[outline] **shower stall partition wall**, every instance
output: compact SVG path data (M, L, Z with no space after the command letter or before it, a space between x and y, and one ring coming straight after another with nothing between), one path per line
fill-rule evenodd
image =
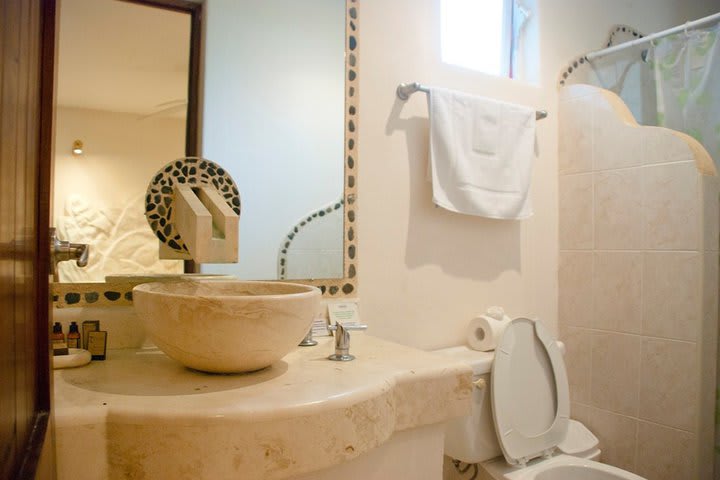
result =
M566 344L573 416L584 422L600 438L604 461L653 480L712 479L713 472L714 423L718 324L718 274L719 184L715 166L706 150L693 137L667 128L639 126L622 100L610 91L586 85L573 85L560 88L559 175L559 323L560 337Z

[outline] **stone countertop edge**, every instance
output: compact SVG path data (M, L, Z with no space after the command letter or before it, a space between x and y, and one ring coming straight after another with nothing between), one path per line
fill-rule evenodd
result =
M183 452L184 457L202 459L207 474L242 470L245 478L279 479L326 468L347 461L384 443L395 432L443 422L470 413L472 389L472 371L468 365L430 353L390 342L362 333L354 333L350 351L358 358L351 362L333 362L325 359L333 350L333 337L318 338L319 344L314 347L296 349L271 368L245 375L208 375L186 369L161 353L140 355L137 349L108 351L108 360L76 369L54 371L56 429L102 445L103 450L115 452L108 460L110 464L124 471L151 452ZM169 378L168 390L180 392L175 396L163 391L160 376L165 372ZM153 368L137 368L145 363ZM119 375L117 385L112 375Z

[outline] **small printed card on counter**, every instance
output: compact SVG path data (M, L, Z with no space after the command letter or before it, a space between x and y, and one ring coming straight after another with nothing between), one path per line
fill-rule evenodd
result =
M90 331L88 334L88 341L87 350L90 352L92 360L105 360L106 356L107 335L107 331Z
M337 303L328 303L328 314L331 326L335 324L339 321L343 323L356 323L360 321L358 307L357 303L353 302L337 302Z
M82 348L89 350L88 345L88 338L89 332L94 331L100 331L100 324L99 320L87 320L82 322Z
M313 337L331 336L332 334L330 330L328 330L328 322L327 318L323 316L318 317L314 318L311 329L312 329Z

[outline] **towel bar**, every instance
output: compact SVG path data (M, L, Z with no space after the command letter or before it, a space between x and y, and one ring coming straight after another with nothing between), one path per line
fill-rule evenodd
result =
M396 90L397 97L401 100L405 101L408 100L410 95L418 91L428 93L430 88L424 86L417 82L413 82L411 83L403 83L399 84ZM540 120L545 118L549 115L546 110L537 110L536 113L536 120Z

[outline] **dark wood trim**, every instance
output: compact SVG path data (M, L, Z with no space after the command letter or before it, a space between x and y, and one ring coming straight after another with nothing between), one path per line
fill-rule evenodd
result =
M17 479L35 479L54 472L54 455L48 453L52 444L51 409L51 361L49 343L51 304L49 277L49 254L50 190L52 174L52 150L57 10L56 0L43 0L28 2L5 0L0 4L0 14L4 29L0 35L0 80L2 90L0 131L4 148L0 149L1 182L3 207L0 217L3 246L10 245L1 254L0 282L3 334L4 338L0 374L3 410L0 414L2 425L0 476Z
M49 279L50 271L49 231L51 222L51 211L52 193L55 96L58 20L56 0L43 0L42 25L40 87L40 129L39 146L37 240L36 291L37 295L36 330L38 334L38 379L41 395L39 402L40 409L49 411L51 406L51 370L52 354L49 341L52 302Z
M178 12L189 13L193 13L194 11L202 9L202 5L199 1L187 0L119 0L129 3L134 3Z
M15 476L15 480L37 480L38 466L49 427L49 411L44 411L35 416L29 439L27 452L23 456L24 460Z
M186 156L200 156L199 141L199 110L200 88L200 78L202 47L202 35L203 11L202 4L196 4L190 13L191 17L191 28L189 69L188 88L188 94L186 138Z
M203 9L201 4L195 4L195 8L191 11L191 28L188 91L188 100L186 122L186 156L200 156L199 102L200 96L200 73L201 69ZM200 272L200 265L193 260L186 260L184 263L184 271L187 273L196 273Z

